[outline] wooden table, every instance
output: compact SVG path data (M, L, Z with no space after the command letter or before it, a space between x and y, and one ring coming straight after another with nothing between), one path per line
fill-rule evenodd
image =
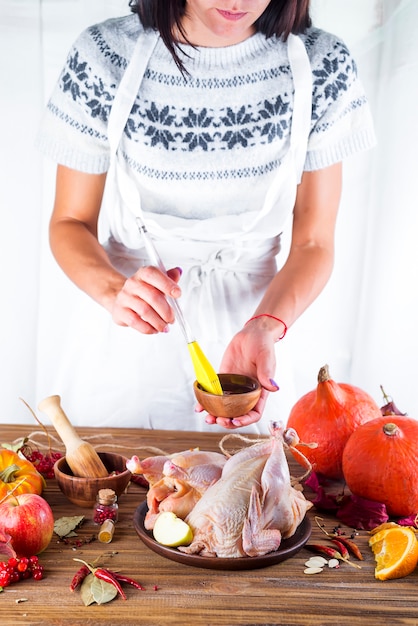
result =
M55 534L49 548L39 557L45 568L45 578L41 581L28 580L9 586L0 595L0 624L87 626L91 625L158 626L188 624L210 626L256 625L305 626L379 626L383 624L416 626L418 622L418 572L399 580L382 582L374 579L374 558L367 545L367 532L360 533L357 541L365 557L360 571L344 564L338 569L325 569L320 575L304 575L304 562L312 555L304 548L289 560L261 569L245 571L221 571L192 567L163 558L146 547L136 534L132 521L135 510L146 497L146 489L131 483L128 491L119 498L119 519L112 543L106 545L94 540L77 548L60 542ZM98 450L108 451L113 445L128 457L135 453L144 458L142 447L155 446L170 453L198 446L202 449L216 450L222 435L167 431L154 431L130 429L108 429L101 440L99 430L92 428L77 428L81 437L91 437ZM84 606L78 592L70 593L69 585L78 565L72 558L77 557L91 562L108 551L115 552L104 564L139 580L147 590L140 592L126 585L127 601L117 598L108 604ZM86 538L98 531L91 521L91 510L75 507L61 494L54 480L49 480L44 495L51 506L56 519L67 515L85 515L86 521L77 533L80 539ZM37 429L32 426L0 425L0 442L10 442ZM312 542L324 543L321 531L313 524ZM300 475L300 469L290 462L293 474ZM326 522L331 531L336 522L330 518ZM25 603L16 601L26 597Z

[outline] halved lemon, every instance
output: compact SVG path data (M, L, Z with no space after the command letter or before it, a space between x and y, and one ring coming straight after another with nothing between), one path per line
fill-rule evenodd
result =
M369 545L373 551L376 563L375 572L375 577L380 580L386 580L403 577L413 572L418 563L418 542L414 531L409 527L396 526L384 529L377 532L372 535L369 541Z

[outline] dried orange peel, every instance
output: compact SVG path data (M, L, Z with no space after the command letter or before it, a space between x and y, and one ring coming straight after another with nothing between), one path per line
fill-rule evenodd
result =
M417 566L418 562L418 542L414 530L410 527L404 527L395 524L385 528L378 530L372 534L369 540L369 545L373 551L376 563L375 572L375 577L380 580L386 580L404 577L413 572Z

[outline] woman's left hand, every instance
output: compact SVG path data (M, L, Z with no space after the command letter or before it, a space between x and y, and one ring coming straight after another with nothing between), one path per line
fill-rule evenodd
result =
M205 419L207 424L216 424L227 429L235 429L250 425L257 422L261 419L264 408L268 395L268 391L262 389L261 395L259 400L253 409L247 414L239 417L233 418L218 417L208 414ZM203 411L203 407L197 403L196 410L198 412Z
M273 379L276 363L274 344L275 333L260 329L255 321L245 327L235 335L226 350L220 366L220 372L232 372L246 375L258 379L262 387L261 396L255 407L247 414L233 419L208 415L205 421L209 424L216 424L228 429L234 429L250 425L257 422L261 419L269 392L274 392L279 389ZM202 411L202 407L198 405L195 410Z

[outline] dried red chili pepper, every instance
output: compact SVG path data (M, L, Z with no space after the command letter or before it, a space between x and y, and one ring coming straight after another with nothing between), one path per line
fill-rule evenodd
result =
M99 567L97 568L86 562L81 559L75 558L74 560L82 563L87 569L89 574L91 572L95 577L114 586L123 599L126 600L127 598L120 584L112 574L107 570L103 568Z
M340 540L340 538L336 539L334 538L330 538L331 541L335 544L338 549L338 550L344 559L348 559L350 558L350 554L347 548Z
M327 556L330 558L334 558L343 561L356 568L361 569L360 565L355 564L348 559L343 556L339 551L331 547L323 545L315 544L305 544L305 548L315 552L318 552Z
M359 560L363 560L363 556L360 550L355 542L347 538L340 535L338 535L338 541L345 545L349 551L350 552ZM336 538L332 533L330 537Z
M107 571L118 581L121 583L125 582L140 590L145 590L145 588L138 582L133 579L119 573L109 570L105 570Z
M97 578L113 585L124 600L128 599L127 598L120 584L116 578L107 570L103 568L93 568L93 575Z
M90 569L85 565L83 565L76 573L73 578L70 585L70 590L73 591L80 585L90 572Z
M324 528L324 524L320 524L324 519L317 516L316 515L315 520L318 526L325 535L329 538L334 541L336 540L343 544L358 560L363 560L363 556L361 552L355 542L348 538L344 536L339 527L334 528L334 532L330 533Z
M125 593L124 593L120 583L127 583L140 590L146 590L140 583L133 579L117 572L102 567L96 568L80 559L73 559L82 563L83 563L83 567L75 575L71 586L73 591L77 587L88 574L91 573L98 578L113 585L125 601L127 599Z
M334 548L328 546L316 544L308 544L310 545L305 545L305 548L309 549L310 551L319 552L319 553L329 557L330 558L336 558L340 560L344 560L341 554Z

